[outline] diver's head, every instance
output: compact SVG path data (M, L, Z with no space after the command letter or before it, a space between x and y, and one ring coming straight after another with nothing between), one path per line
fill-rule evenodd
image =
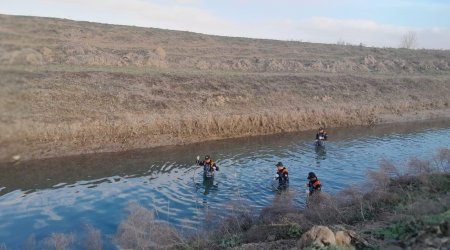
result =
M284 168L284 164L283 166L282 162L278 162L275 166L276 166L278 170L280 170Z
M313 172L309 172L308 175L307 179L309 180L313 180L318 178L317 177L315 173Z

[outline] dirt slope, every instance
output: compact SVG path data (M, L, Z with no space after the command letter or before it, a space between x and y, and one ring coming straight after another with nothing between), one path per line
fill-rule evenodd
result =
M49 18L0 15L0 146L0 161L10 161L12 156L20 155L22 159L49 157L83 153L113 151L172 144L179 144L205 140L313 129L319 127L370 125L383 121L383 117L398 120L399 115L409 114L408 119L427 117L431 114L448 115L450 99L450 51L369 48L361 46L329 45L296 42L212 36L186 32L82 22Z

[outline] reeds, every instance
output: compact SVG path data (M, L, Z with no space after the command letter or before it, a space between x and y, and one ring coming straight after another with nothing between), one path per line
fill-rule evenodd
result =
M315 129L319 127L368 126L375 124L380 121L380 115L386 112L386 108L374 108L369 105L355 108L351 105L335 105L334 107L324 108L309 108L294 110L267 110L263 112L253 112L245 114L236 114L224 115L219 113L202 115L156 114L119 116L113 119L100 120L96 119L81 119L77 121L63 121L56 123L32 122L22 122L6 126L0 124L2 135L0 142L7 146L0 151L0 158L9 160L12 155L21 154L23 159L46 156L41 151L49 151L49 156L111 151L117 151L165 145L182 144L208 140L289 132ZM48 146L56 144L63 146L58 148Z

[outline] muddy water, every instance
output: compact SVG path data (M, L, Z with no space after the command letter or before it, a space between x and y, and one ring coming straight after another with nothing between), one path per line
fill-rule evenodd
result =
M304 185L307 172L314 171L324 184L324 192L334 193L355 184L364 183L367 170L376 168L382 158L401 164L410 157L429 158L441 147L450 148L450 120L422 122L385 125L369 128L328 129L330 137L324 149L316 149L313 145L314 131L209 142L185 146L169 147L121 153L103 154L44 160L0 166L0 242L13 249L22 247L28 236L33 234L38 242L47 237L53 232L74 234L80 242L86 224L90 224L102 231L106 242L111 242L110 236L116 232L118 224L127 216L126 208L130 202L136 202L156 212L156 217L186 231L211 223L210 214L216 219L226 216L235 208L236 203L245 204L256 212L273 201L279 195L272 189L272 180L275 173L275 162L282 161L290 170L290 191L295 193L295 201L302 206L305 201ZM210 154L218 163L220 170L212 182L205 182L198 167L194 163L196 155Z

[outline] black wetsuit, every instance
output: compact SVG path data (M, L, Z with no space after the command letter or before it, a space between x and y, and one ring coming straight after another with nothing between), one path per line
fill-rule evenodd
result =
M324 132L320 133L322 132L318 132L316 135L316 140L327 140L328 135L327 134L325 131Z
M289 182L288 169L284 167L283 169L277 171L278 178L277 176L277 178L279 182L279 184L278 188L286 188L289 184Z
M215 172L219 170L219 168L216 164L215 162L211 161L208 163L205 161L197 161L197 165L198 164L201 166L203 166L204 173L204 177L213 177Z
M310 180L307 186L309 187L309 195L311 195L316 192L319 191L321 191L321 188L322 186L319 180L317 179L315 180Z

